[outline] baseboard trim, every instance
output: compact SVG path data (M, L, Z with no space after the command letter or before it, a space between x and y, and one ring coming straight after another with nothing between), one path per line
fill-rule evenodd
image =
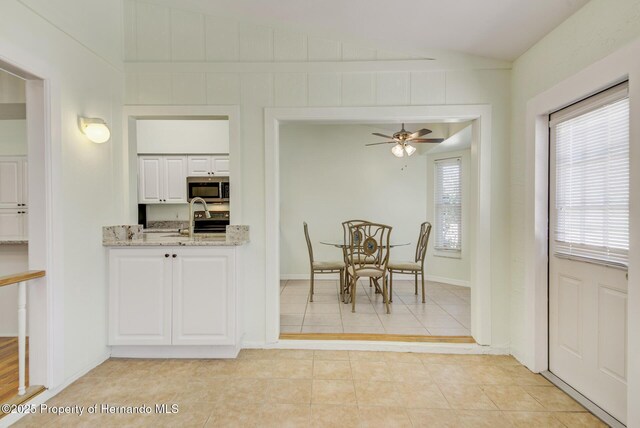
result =
M607 425L613 428L625 428L626 426L596 404L554 374L548 371L539 373L550 382L566 393Z
M343 333L280 333L280 340L339 340L366 341L408 342L431 343L476 343L474 339L470 336L436 336L414 335L386 334Z
M267 343L256 341L248 341L243 344L243 348L254 349L290 349L323 350L368 351L403 352L451 354L494 355L509 355L509 349L506 347L484 346L476 343L443 343L409 342L373 341L353 340L284 340L280 339L276 342L272 343Z
M426 280L429 281L464 287L470 288L470 281L430 275L426 274ZM303 274L280 274L281 280L309 280L309 273ZM338 280L340 275L336 274L316 274L316 278L319 280L325 279L330 280ZM405 280L413 280L414 276L410 274L394 274L394 278Z
M159 346L155 345L151 346L112 346L111 357L128 358L204 358L214 358L235 358L238 354L241 348L235 345L215 346Z

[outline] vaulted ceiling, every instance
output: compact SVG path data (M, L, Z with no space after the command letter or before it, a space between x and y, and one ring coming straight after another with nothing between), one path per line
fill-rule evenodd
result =
M286 28L321 37L326 37L373 47L423 56L435 56L439 50L450 50L475 55L505 60L514 60L586 3L587 0L369 0L152 0L152 3L166 4L176 8L201 11L208 14L224 16L241 21L245 20L282 28Z

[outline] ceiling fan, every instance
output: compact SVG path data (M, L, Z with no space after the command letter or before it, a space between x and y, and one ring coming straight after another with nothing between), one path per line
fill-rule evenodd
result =
M420 138L432 132L431 130L424 128L414 132L409 132L404 129L404 122L402 125L402 129L390 136L379 133L373 133L373 135L393 140L389 141L366 144L366 146L369 146L385 144L395 144L390 151L397 157L403 157L405 153L410 157L417 149L409 143L440 143L445 140L441 138Z

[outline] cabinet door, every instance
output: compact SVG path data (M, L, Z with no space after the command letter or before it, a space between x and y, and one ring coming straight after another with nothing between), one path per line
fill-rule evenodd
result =
M22 176L22 159L18 157L5 157L0 159L0 208L18 208L22 202L22 190L21 186Z
M218 176L229 176L230 169L229 166L229 157L227 156L222 157L218 156L214 156L212 160L212 165L214 174Z
M188 176L206 176L211 175L212 169L211 160L211 156L201 155L203 156L188 156Z
M201 249L179 249L177 258L173 259L173 345L226 345L235 343L235 295L236 291L234 273L235 256L233 250Z
M163 176L164 182L164 194L162 197L163 201L169 203L187 203L187 186L186 182L187 172L187 156L166 156L164 159L164 172Z
M139 164L138 181L139 191L138 202L142 204L149 203L160 203L163 198L163 160L161 156L141 156L139 159Z
M172 263L171 252L176 253L170 247L157 249L109 249L109 345L171 345L171 299Z
M27 217L27 214L23 214L23 211L16 209L0 209L0 240L20 240L25 239L26 234L25 225Z

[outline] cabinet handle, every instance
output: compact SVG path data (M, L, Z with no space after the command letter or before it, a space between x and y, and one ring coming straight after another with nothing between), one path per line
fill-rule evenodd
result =
M177 257L177 254L173 254L172 257L175 258Z
M165 258L168 258L169 256L169 254L165 254Z

